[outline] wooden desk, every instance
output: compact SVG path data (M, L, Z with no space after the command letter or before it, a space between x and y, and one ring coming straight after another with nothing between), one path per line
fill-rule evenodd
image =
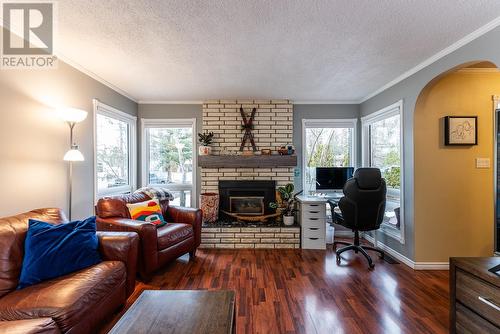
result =
M491 268L500 264L500 257L493 257L471 258L450 258L450 333L500 333L500 277L488 271Z
M145 290L124 315L109 332L113 334L138 333L170 333L211 334L227 334L233 332L235 311L235 295L233 291L175 290L164 291L158 290Z

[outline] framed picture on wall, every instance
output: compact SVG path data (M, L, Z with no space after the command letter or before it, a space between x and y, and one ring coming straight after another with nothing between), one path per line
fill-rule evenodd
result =
M478 140L477 127L477 116L445 116L445 145L477 145Z

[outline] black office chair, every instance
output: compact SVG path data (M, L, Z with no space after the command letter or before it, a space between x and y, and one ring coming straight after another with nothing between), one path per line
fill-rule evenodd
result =
M375 251L379 253L382 259L385 253L379 249L367 246L360 246L359 231L370 231L379 229L384 216L386 201L386 184L378 168L360 168L355 171L353 178L347 181L343 189L344 196L336 203L329 201L332 209L332 218L335 223L342 225L353 230L355 234L353 244L341 241L335 241L333 245L334 249L336 249L337 244L348 245L336 251L337 261L340 264L340 254L351 249L356 253L360 252L365 256L368 261L370 269L374 267L373 261L366 251L367 249ZM340 208L342 215L334 214L334 208L337 204Z

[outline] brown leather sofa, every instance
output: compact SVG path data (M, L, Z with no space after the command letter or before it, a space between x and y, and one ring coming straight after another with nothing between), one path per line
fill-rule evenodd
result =
M79 271L17 290L24 252L24 245L29 219L32 218L56 224L68 222L64 214L60 209L40 209L10 217L0 218L0 331L28 333L32 332L55 333L91 333L96 331L102 321L112 314L125 303L126 299L134 290L138 245L138 237L136 233L120 233L98 232L100 254L104 262Z
M168 200L160 201L162 213L168 224L158 228L150 223L130 219L130 215L126 204L146 201L151 199L148 195L141 193L104 198L99 200L96 206L97 226L99 230L114 231L130 231L137 232L140 237L139 256L138 265L140 277L146 281L151 280L151 274L165 264L188 252L194 258L197 247L201 244L201 227L202 219L201 210L197 209L170 206Z

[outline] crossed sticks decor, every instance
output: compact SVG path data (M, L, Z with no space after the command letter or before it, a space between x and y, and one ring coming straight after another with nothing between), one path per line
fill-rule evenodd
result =
M242 117L243 122L242 127L242 131L244 130L245 132L243 136L239 151L243 151L246 143L248 141L250 141L252 148L254 152L258 150L255 144L254 137L252 133L253 127L253 123L256 111L256 108L253 108L249 119L247 116L244 111L242 107L240 107L240 113Z

